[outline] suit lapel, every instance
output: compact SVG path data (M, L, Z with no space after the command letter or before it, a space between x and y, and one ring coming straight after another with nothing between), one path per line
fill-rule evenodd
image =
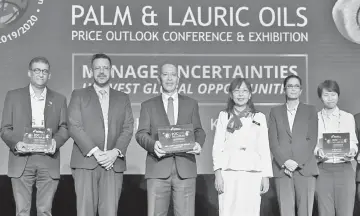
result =
M49 123L48 121L48 119L49 121L48 116L50 116L53 104L53 99L54 95L52 91L48 87L47 89L46 98L44 110L44 121L45 125L43 126L48 127Z
M164 105L162 98L162 95L158 96L156 100L157 100L156 103L157 111L159 112L159 116L164 116L165 121L166 125L170 125L170 124L167 114L165 110Z
M181 124L181 120L182 118L185 114L185 106L184 97L182 95L178 94L178 116L176 124Z
M293 130L296 130L297 127L298 129L299 123L300 125L303 120L303 117L307 115L304 115L304 112L305 110L303 106L305 105L303 103L299 103L296 113L293 126Z
M111 128L110 126L112 123L113 116L115 115L114 113L116 109L116 105L117 99L116 101L115 89L114 91L111 87L109 90L109 101L108 118L108 132L110 132L109 128ZM110 137L108 134L108 138Z
M287 113L287 107L285 103L282 108L283 122L284 126L285 124L286 131L290 137L292 137L292 133L290 129L289 121Z
M103 124L103 128L105 128L104 125L104 119L99 98L93 86L92 86L90 87L89 88L90 100L91 106L89 107L95 107L93 108L97 110L95 110L94 115L100 115L101 121L102 126Z
M24 115L27 117L28 121L28 127L32 127L32 111L31 104L30 93L29 89L30 87L29 85L23 89L23 101L25 102L24 107Z

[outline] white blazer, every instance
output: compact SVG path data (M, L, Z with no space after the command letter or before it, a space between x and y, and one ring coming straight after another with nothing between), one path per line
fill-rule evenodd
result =
M226 130L228 123L232 116L228 117L228 113L221 111L218 118L214 140L212 155L213 157L213 165L214 171L218 169L227 170L236 170L257 172L261 172L263 177L272 177L273 175L271 157L269 146L267 122L264 113L259 112L249 116L241 118L242 126L239 130L235 130L233 134Z

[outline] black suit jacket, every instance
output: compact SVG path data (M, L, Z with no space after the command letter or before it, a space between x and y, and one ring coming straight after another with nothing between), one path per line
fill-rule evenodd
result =
M8 92L5 99L3 112L2 114L1 133L1 137L10 150L8 168L8 177L21 177L28 159L28 155L20 155L15 152L15 147L18 142L23 140L24 128L32 126L32 113L29 86L14 90ZM56 142L56 151L53 156L45 155L41 156L41 163L47 167L52 178L60 178L60 157L59 148L67 141L69 137L67 129L67 123L66 119L67 113L67 107L66 98L62 95L48 88L47 89L47 93L44 112L45 128L52 128L53 137Z
M273 167L274 177L285 177L284 169L282 167L286 160L291 159L297 162L299 166L299 171L302 175L307 176L318 175L318 169L316 160L314 154L314 150L317 144L318 130L318 119L316 110L314 106L300 103L296 113L292 131L291 132L288 120L286 104L272 108L270 113L269 124L269 139L270 149L273 155Z
M146 169L145 178L166 178L170 176L173 161L173 157L158 158L154 152L154 145L158 138L158 127L170 125L164 106L161 95L143 102L141 105L139 124L138 130L136 134L136 139L140 146L141 146L148 152L146 160ZM178 94L179 103L177 125L189 124L193 124L194 128L195 141L199 143L202 147L205 141L205 133L202 127L199 112L198 102L189 97ZM194 154L178 153L175 157L176 167L177 165L178 174L183 178L192 178L197 176L196 160Z

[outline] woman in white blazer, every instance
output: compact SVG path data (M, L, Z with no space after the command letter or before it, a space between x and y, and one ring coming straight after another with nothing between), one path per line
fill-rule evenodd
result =
M219 216L256 216L260 215L261 194L266 193L269 188L269 178L273 176L272 170L271 157L269 147L267 122L264 114L255 110L252 100L252 91L250 83L246 80L242 78L237 78L230 83L229 90L229 97L226 109L220 112L218 117L212 153L215 176L215 187L219 194Z

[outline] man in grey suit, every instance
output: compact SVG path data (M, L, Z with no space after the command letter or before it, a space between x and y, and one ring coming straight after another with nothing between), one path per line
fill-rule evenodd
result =
M315 178L318 174L318 169L316 159L314 155L314 150L317 143L318 129L318 120L316 110L314 106L304 104L298 101L302 91L301 86L301 78L295 75L291 75L284 79L284 85L286 96L286 104L272 108L270 112L269 127L269 139L270 149L273 155L273 169L276 189L281 216L311 216L312 214L315 189ZM295 214L295 206L297 206L297 214Z
M356 159L357 162L356 167L356 183L357 197L359 201L360 199L360 167L359 165L360 161L360 153L358 152ZM357 139L360 140L360 113L358 113L354 115L356 129L355 133L356 132Z
M74 90L72 94L68 110L68 116L69 132L74 141L74 143L70 166L71 166L75 183L75 190L77 198L77 216L96 216L97 212L102 216L113 216L117 215L118 204L121 193L123 178L123 173L126 169L125 155L133 133L133 116L130 101L128 95L122 92L111 89L109 85L110 80L111 64L111 60L106 54L94 54L91 60L91 63L94 80L93 85L83 89Z
M6 96L2 115L1 132L1 137L10 150L8 166L8 175L11 179L16 207L16 215L21 216L30 216L33 183L37 188L36 200L37 216L47 216L51 215L52 202L60 179L60 155L59 148L69 139L67 128L66 115L67 105L65 97L47 87L47 83L50 78L50 65L48 60L44 57L34 57L29 64L28 75L30 79L30 85L25 87L9 91ZM23 139L25 128L33 128L31 127L52 128L52 145L51 150L44 153L29 153L25 151L24 147Z
M146 160L146 170L148 206L148 216L166 216L168 211L171 194L173 199L174 209L175 216L193 216L195 211L195 203L196 181L197 171L195 155L200 154L202 146L205 140L205 133L202 128L199 113L199 109L197 101L186 96L177 93L177 88L179 81L179 74L176 67L171 64L164 64L159 75L159 80L162 86L163 93L142 103L141 106L139 125L136 135L137 142L148 152ZM193 124L196 146L190 151L185 153L167 154L162 149L162 145L158 139L158 128L162 126L177 125L183 125L186 124Z

